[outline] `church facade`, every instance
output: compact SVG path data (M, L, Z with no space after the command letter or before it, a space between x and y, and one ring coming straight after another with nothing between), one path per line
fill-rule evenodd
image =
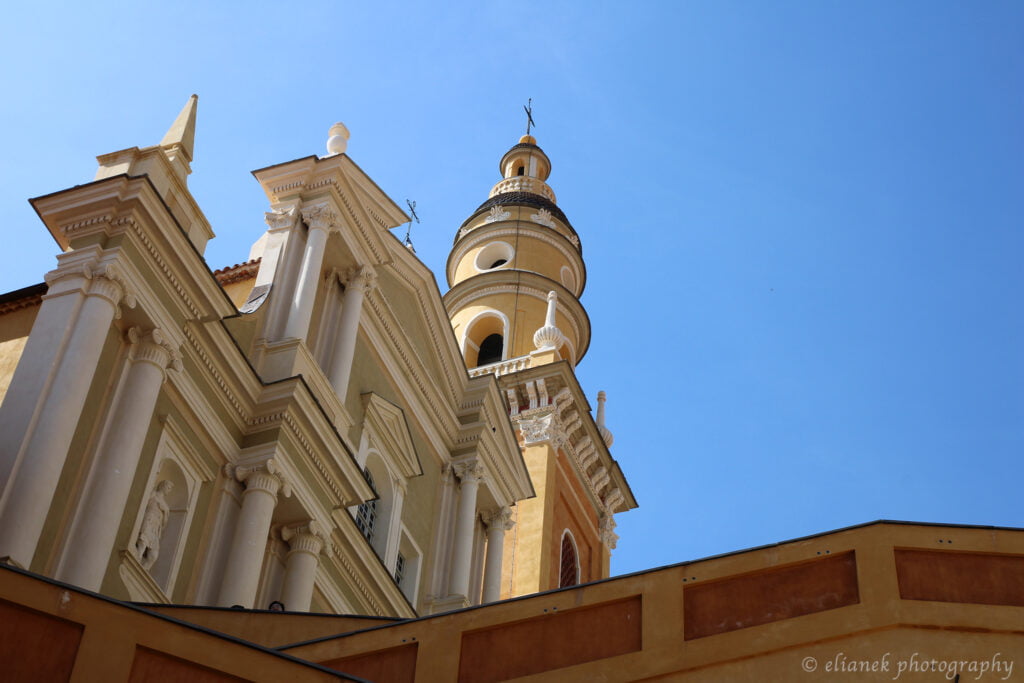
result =
M63 251L43 284L4 296L2 307L4 378L0 420L3 497L0 506L0 553L17 566L116 598L157 603L260 607L279 602L288 610L410 617L605 578L614 537L614 515L637 505L608 447L611 433L596 420L572 370L589 343L589 321L578 299L585 283L580 241L546 183L551 161L529 136L502 158L503 178L457 234L448 273L451 288L443 299L428 269L388 231L409 219L344 152L349 134L341 123L331 128L327 153L260 169L254 174L267 196L266 229L244 263L210 273L201 256L213 232L187 188L195 136L197 100L193 95L159 145L102 155L94 182L33 200L33 205Z
M195 145L197 101L193 95L159 145L102 154L94 181L31 200L62 252L43 283L0 296L0 657L10 680L117 680L630 681L893 680L954 679L1007 680L1024 661L1024 530L882 522L609 579L616 516L638 505L611 449L601 391L591 401L574 374L590 343L590 321L580 299L587 282L580 235L555 199L551 161L529 133L500 157L497 183L454 234L443 295L427 267L389 232L409 218L345 153L349 131L332 126L326 152L254 171L267 198L265 231L242 263L211 272L202 256L213 231L186 186Z

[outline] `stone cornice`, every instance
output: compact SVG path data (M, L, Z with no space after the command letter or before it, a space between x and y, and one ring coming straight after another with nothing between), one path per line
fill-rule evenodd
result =
M140 251L148 256L150 267L162 276L162 284L176 302L186 318L213 319L234 314L234 307L212 275L184 229L170 211L148 177L119 175L31 200L32 205L63 249L68 250L73 242L100 234L105 238L124 236L137 245ZM147 287L153 287L151 277L143 278ZM197 275L204 272L209 276Z

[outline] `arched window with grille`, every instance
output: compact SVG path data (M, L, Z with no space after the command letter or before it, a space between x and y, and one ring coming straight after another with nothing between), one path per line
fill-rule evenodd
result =
M575 542L569 530L565 530L562 535L560 561L559 588L577 585L579 582L579 565L577 549Z
M377 514L377 500L375 499L359 504L355 520L358 528L365 538L372 541ZM368 468L364 468L363 474L367 482L376 496L378 492L371 473Z

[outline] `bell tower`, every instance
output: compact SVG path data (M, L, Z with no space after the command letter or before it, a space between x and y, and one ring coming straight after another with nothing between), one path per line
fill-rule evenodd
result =
M445 269L450 289L443 298L471 378L494 374L503 394L536 495L518 502L503 518L505 533L500 590L484 588L483 602L508 598L608 577L609 559L616 542L614 514L637 507L627 482L609 450L613 438L604 423L605 392L599 392L596 420L575 375L575 367L585 355L591 340L590 320L580 300L587 280L581 241L547 181L552 171L551 161L529 131L499 159L500 178L484 201L459 228ZM489 520L482 520L481 538L490 539L501 531Z
M584 355L590 342L590 321L580 302L586 276L579 237L563 211L557 206L555 193L546 182L551 172L551 162L532 135L524 135L499 161L500 178L486 199L461 226L447 262L447 278L451 289L444 299L469 369L531 356L533 365L565 359L574 367Z

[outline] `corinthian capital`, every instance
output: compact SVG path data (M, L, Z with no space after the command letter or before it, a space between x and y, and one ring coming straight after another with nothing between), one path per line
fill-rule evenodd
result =
M271 230L281 230L290 228L294 225L296 217L296 210L294 205L290 207L277 209L265 213L265 222Z
M369 293L376 284L377 277L375 271L369 266L359 266L348 269L343 276L343 282L347 288L354 287L362 289L364 293Z
M515 522L511 520L512 512L509 507L504 506L493 511L489 514L484 516L484 521L489 530L498 529L505 531L511 530L514 526Z
M329 231L336 225L337 217L335 213L325 204L320 204L303 208L301 212L304 222L309 226L310 230L319 229Z
M456 475L463 484L470 480L477 484L485 476L485 468L475 459L471 459L453 463L453 468Z

